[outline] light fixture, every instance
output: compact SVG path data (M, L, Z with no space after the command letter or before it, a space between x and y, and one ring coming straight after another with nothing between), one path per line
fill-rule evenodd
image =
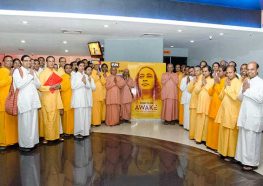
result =
M182 32L181 28L180 30L179 28L178 32Z
M63 41L63 44L67 44L67 41Z
M26 43L26 41L25 40L21 40L21 43Z
M66 49L65 52L66 53L68 53L70 51Z
M221 36L222 36L225 34L223 33L218 34Z
M22 21L23 24L28 24L28 21Z
M108 25L104 25L104 28L108 28L110 26Z
M212 40L213 38L213 36L211 34L209 37L209 40Z
M169 46L172 48L174 48L174 46Z
M196 42L194 40L190 40L191 44L192 43Z

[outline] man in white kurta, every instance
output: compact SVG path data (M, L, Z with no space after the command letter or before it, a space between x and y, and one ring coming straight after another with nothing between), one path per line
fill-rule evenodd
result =
M189 105L191 97L191 94L189 93L187 88L189 83L193 78L194 74L194 68L192 67L186 67L185 70L185 75L182 80L181 82L180 89L182 91L181 104L185 105L184 106L184 120L183 127L187 130L189 130L189 124L190 116Z
M242 100L241 108L239 113L238 124L239 129L237 146L235 159L241 162L243 166L243 170L247 170L247 171L255 169L259 165L260 157L261 138L263 129L263 81L258 75L258 70L259 66L256 62L252 62L247 65L249 79L245 80L243 83L242 89L239 96L239 99Z
M18 107L18 127L19 145L22 149L25 148L32 148L39 143L38 119L38 110L41 106L39 96L37 90L40 86L40 82L38 78L36 73L30 68L31 64L31 58L28 55L22 56L22 67L15 70L13 76L15 88L19 90L17 103Z
M78 62L78 70L71 79L72 95L71 107L74 108L74 136L78 138L83 138L83 136L89 136L89 132L91 123L91 118L92 96L92 90L95 90L95 84L93 79L84 73L84 62L79 61L81 62ZM88 67L90 70L91 71L91 67Z

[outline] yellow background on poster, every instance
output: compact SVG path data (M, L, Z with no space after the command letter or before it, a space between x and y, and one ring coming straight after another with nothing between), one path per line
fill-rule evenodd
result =
M131 78L136 82L136 87L131 90L134 96L134 100L132 104L132 109L131 111L132 119L160 119L161 115L162 106L161 95L161 78L162 74L166 71L166 67L165 63L155 63L137 62L120 61L116 62L101 62L107 64L110 70L111 66L116 66L118 70L117 74L122 75L124 69L129 69Z

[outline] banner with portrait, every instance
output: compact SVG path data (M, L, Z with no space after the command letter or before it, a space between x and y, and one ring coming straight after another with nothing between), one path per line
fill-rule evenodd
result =
M124 69L129 69L131 78L135 81L136 86L133 88L131 90L134 98L131 111L132 119L160 119L161 115L162 106L161 95L161 78L162 74L166 71L166 67L165 63L154 63L136 62L121 61L117 62L101 62L107 64L110 70L111 66L117 67L118 71L117 74L122 75Z

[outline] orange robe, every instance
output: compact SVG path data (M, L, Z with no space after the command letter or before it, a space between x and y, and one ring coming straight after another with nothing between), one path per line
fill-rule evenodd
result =
M105 97L104 92L106 81L105 77L101 74L101 78L97 73L97 71L93 70L92 73L92 77L96 86L96 88L92 93L93 104L92 111L92 125L99 125L106 119L104 118L105 114L103 108L105 104Z
M15 144L18 142L18 125L17 116L12 116L6 113L5 110L5 104L7 97L9 93L10 86L12 82L12 77L10 74L10 70L4 67L1 67L0 70L0 146L4 147L7 146Z
M133 78L127 78L129 79L125 80L124 79L125 83L124 87L122 87L121 92L121 115L120 113L121 119L127 120L130 120L131 118L131 105L133 100L133 96L131 90L135 85L135 82L131 79Z
M120 90L124 85L125 87L125 82L122 77L117 76L109 75L111 76L107 77L106 84L106 91L107 89L106 96L106 124L109 125L115 125L119 124L120 116L120 107L121 101L120 94ZM114 78L116 77L117 81L115 84L114 79Z
M189 135L189 139L194 139L195 134L196 122L196 112L198 97L198 87L200 87L202 82L202 76L201 74L198 78L196 83L193 82L193 80L189 83L188 88L189 93L191 93L191 98L189 106L190 112Z
M106 89L105 84L106 86L106 81L107 77L111 75L109 72L104 73L106 74L102 73L102 74L105 80L105 83L102 88L102 92L104 100L103 99L102 114L102 122L105 122L106 118Z
M162 75L161 83L162 81L162 100L163 104L162 109L161 119L167 121L173 121L178 119L178 101L179 103L178 96L178 91L177 87L178 83L178 78L177 74L167 72Z
M178 82L177 86L178 96L178 113L179 125L183 125L184 111L184 107L182 103L181 105L181 100L180 102L182 95L182 91L180 89L181 81L183 78L184 74L182 72L178 72L176 73L178 76Z
M71 101L72 93L70 75L69 75L65 73L65 74L62 75L62 80L63 78L61 85L61 97L64 109L64 113L62 118L63 132L66 134L73 134L74 130L74 109L71 108Z
M239 92L241 87L241 83L239 79L235 78L231 80L231 86L227 86L224 90L222 90L219 96L222 101L216 117L215 122L220 124L219 130L218 147L218 153L226 157L235 157L236 148L238 135L237 122L238 117L240 108L240 102L238 99Z
M207 129L208 119L208 115L211 98L208 92L213 86L214 85L214 81L211 77L207 77L206 80L206 85L202 86L196 88L197 92L199 92L198 95L197 105L196 112L196 119L195 138L196 142L206 141Z
M209 91L209 93L212 97L209 110L209 115L208 113L209 118L208 122L207 133L206 145L210 148L216 150L217 150L218 146L218 138L219 128L219 124L215 122L215 118L217 114L219 108L221 104L221 100L219 99L219 95L223 89L224 88L225 80L227 78L222 78L219 83L215 84Z
M58 74L57 73L53 68L53 71L49 68L45 68L45 70L40 74L39 78L41 85L40 89L39 89L41 93L41 97L42 109L41 108L42 114L42 118L44 125L44 136L45 140L54 140L59 139L60 133L59 128L60 130L60 114L59 110L63 108L63 104L61 99L60 90L55 90L52 94L50 91L50 86L46 86L44 85L45 83L53 72Z

